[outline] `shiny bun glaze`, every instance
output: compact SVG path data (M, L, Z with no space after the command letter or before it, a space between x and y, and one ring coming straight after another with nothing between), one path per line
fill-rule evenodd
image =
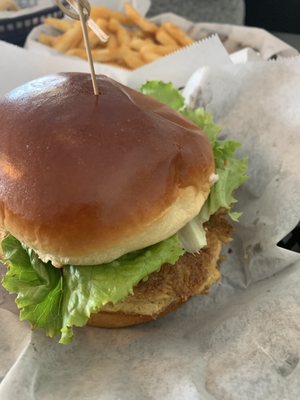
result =
M97 80L101 95L94 97L89 74L65 73L43 77L17 88L0 99L0 226L37 251L44 260L50 259L55 265L68 264L97 264L110 261L129 251L144 247L164 239L177 231L198 213L210 190L209 177L214 171L213 155L210 145L199 129L174 111L158 102L116 82L104 76L98 76Z

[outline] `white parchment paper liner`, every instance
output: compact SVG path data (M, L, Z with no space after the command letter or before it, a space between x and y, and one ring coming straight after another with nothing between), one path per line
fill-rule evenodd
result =
M230 58L228 54L217 36L213 36L209 38L187 47L181 51L175 52L158 60L154 63L148 64L134 71L129 71L121 68L95 63L95 70L97 74L104 74L108 76L132 87L137 88L143 83L151 79L159 79L169 81L171 78L173 83L176 87L183 87L193 72L202 66L215 64L217 60L223 64L231 63ZM77 58L46 54L42 56L40 53L33 50L25 50L0 41L0 50L3 56L0 60L0 67L2 71L2 76L9 76L11 73L11 64L7 61L13 58L23 60L19 63L14 62L14 79L3 79L0 88L0 94L3 94L10 90L17 85L46 74L65 71L74 72L89 72L88 64ZM174 73L170 74L170 69L174 69ZM185 62L181 63L184 57Z
M195 298L175 313L159 321L132 328L117 330L85 328L76 330L76 340L69 346L62 346L45 337L42 332L31 332L26 323L20 323L13 311L12 298L0 290L0 371L3 377L0 387L0 400L68 399L72 400L93 399L110 400L115 399L220 400L251 399L294 400L300 397L299 363L300 335L300 285L299 255L276 247L277 241L287 234L298 222L300 210L299 160L300 104L300 71L298 58L277 62L256 62L238 65L221 64L215 51L215 65L199 70L187 86L184 94L195 103L205 105L222 125L224 134L237 139L242 143L241 155L249 156L249 182L237 193L238 207L244 214L234 236L234 241L224 249L225 258L221 267L223 277L220 283L214 286L209 295ZM11 65L19 51L9 46L7 65ZM32 74L29 60L28 69L23 72L22 79L27 80ZM6 79L19 85L21 78L6 74ZM39 65L34 58L31 65L38 75ZM47 71L46 64L41 60L41 75ZM176 79L176 70L170 69L170 80ZM213 40L205 43L213 48L218 44ZM0 72L8 67L1 63ZM0 43L0 50L8 48Z

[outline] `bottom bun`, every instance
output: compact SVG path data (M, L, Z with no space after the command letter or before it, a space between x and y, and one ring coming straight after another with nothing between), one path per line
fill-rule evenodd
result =
M199 254L192 254L186 253L179 259L175 265L164 264L159 271L151 274L147 280L139 283L134 290L134 294L129 296L122 302L115 304L108 304L102 308L101 312L91 315L87 325L98 327L109 328L118 328L130 326L154 320L163 316L175 310L192 297L199 294L206 294L210 286L220 278L220 273L218 269L218 262L223 243L230 241L232 229L226 219L226 214L223 212L218 212L205 224L207 240L207 246L200 251Z

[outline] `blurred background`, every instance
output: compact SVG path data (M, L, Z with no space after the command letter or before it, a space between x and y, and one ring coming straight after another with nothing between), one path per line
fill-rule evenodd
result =
M173 0L152 0L152 5L148 15L155 15L164 12L172 11L178 14L198 22L202 21L213 22L242 24L261 27L270 31L276 31L292 33L300 33L300 0L206 0Z
M193 0L152 0L152 4L147 16L151 17L158 14L168 12L172 12L185 17L196 22L212 22L260 27L266 29L297 49L300 50L300 0ZM9 20L9 16L1 16L0 23L0 39L8 41L23 46L26 37L32 28L41 24L46 16L61 17L62 13L56 8L54 0L43 0L49 2L48 8L42 12L37 12L29 18L25 19L21 19ZM2 5L10 1L15 2L19 7L23 8L33 6L42 0L0 0L0 11ZM93 0L89 1L93 4Z
M246 5L245 24L248 25L262 27L266 30L300 34L300 0L246 0Z
M300 51L300 0L246 0L246 4L245 25L262 27L263 28L274 33L274 34Z
M171 10L176 13L197 22L201 21L226 23L260 27L272 32L279 37L299 50L300 50L300 39L298 35L300 35L300 0L203 0L185 0L184 2L180 0L152 0L152 4L149 15L154 15Z

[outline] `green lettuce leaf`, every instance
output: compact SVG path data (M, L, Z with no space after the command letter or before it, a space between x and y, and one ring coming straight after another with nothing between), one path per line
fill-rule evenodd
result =
M55 269L50 263L46 264L41 261L33 251L22 246L20 242L9 234L2 242L2 248L5 259L8 263L9 268L6 274L3 278L2 285L11 293L17 293L16 303L20 311L20 319L30 321L33 328L44 328L47 335L51 337L59 333L62 322L62 315L61 310L63 295L63 279L61 270Z
M236 189L247 179L245 175L247 168L247 160L243 160L229 159L226 165L221 168L216 168L216 173L219 177L218 181L212 188L209 196L200 212L201 217L204 222L208 221L209 217L221 208L224 208L230 210L231 207L236 201L233 195L234 190ZM229 215L232 220L237 221L241 213L233 212L229 211Z
M45 263L40 260L34 251L25 247L13 236L9 235L1 242L4 256L9 268L1 283L11 293L17 293L16 303L20 311L21 320L27 320L31 323L33 328L43 328L50 337L61 334L60 343L66 344L71 342L73 337L73 326L85 326L91 314L100 310L102 306L109 302L116 303L122 300L132 293L134 286L153 272L158 271L164 263L175 264L183 252L176 235L164 241L141 250L127 254L110 263L94 266L65 266L61 269L56 269L50 263Z
M140 87L143 94L147 95L161 102L178 111L180 109L184 106L184 99L180 92L176 89L175 89L171 83L166 83L159 81L149 81Z
M241 213L230 211L232 206L236 201L232 193L246 180L247 163L247 159L236 159L236 151L240 144L232 140L221 140L217 138L222 128L214 122L211 114L207 112L202 108L198 108L194 110L186 106L183 98L179 91L173 87L171 83L165 83L161 81L149 81L141 87L141 91L145 94L149 94L157 100L169 105L172 104L175 109L201 128L208 138L211 144L213 150L215 162L215 172L218 176L218 181L214 184L208 197L198 216L179 232L179 238L185 249L192 252L197 251L206 244L205 237L205 232L203 225L209 218L213 214L221 208L227 209L232 220L237 221ZM178 101L179 97L182 101Z

